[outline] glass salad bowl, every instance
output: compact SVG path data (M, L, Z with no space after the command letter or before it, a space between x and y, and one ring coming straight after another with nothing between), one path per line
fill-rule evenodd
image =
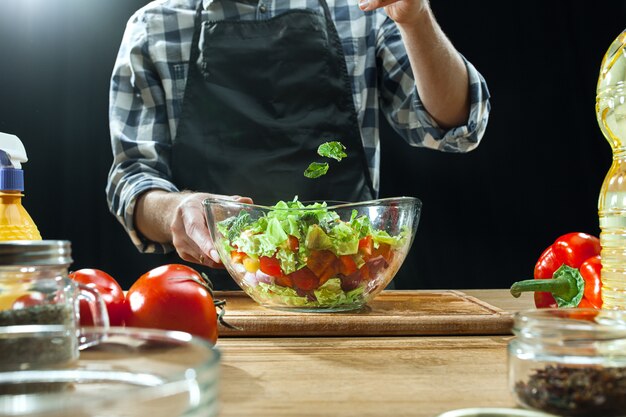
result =
M221 198L208 198L203 202L208 226L223 264L236 283L254 300L265 307L310 312L326 312L355 310L364 306L390 283L400 268L412 244L421 212L421 200L411 197L395 197L355 203L282 201L272 206L248 204Z

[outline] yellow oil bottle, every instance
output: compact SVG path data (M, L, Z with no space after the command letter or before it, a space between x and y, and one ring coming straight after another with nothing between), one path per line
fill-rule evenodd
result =
M599 125L612 150L613 155L612 164L603 182L598 202L602 266L601 276L603 309L626 310L626 55L624 51L626 44L626 30L612 42L603 59L597 86L596 113Z
M41 240L42 238L38 229L33 220L22 204L22 200L24 188L24 174L20 164L27 161L26 151L20 139L14 135L0 133L0 241L17 240Z

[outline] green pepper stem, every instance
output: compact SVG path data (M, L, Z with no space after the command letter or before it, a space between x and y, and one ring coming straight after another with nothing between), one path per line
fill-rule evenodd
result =
M527 280L516 282L510 287L510 292L514 297L518 298L522 292L532 292L536 291L547 292L560 297L568 301L572 300L578 293L577 284L574 278L568 275L556 278L548 279L539 279Z

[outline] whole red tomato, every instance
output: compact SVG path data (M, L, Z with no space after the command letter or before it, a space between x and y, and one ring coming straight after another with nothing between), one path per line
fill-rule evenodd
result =
M141 276L130 288L126 297L129 308L129 314L126 320L126 325L131 327L152 328L182 331L205 338L214 343L218 340L217 313L213 298L204 277L191 267L179 264L170 264L155 268Z
M105 304L108 313L111 326L121 326L123 325L127 309L123 290L117 281L110 274L98 269L80 269L69 274L70 279L97 290L100 294ZM93 325L93 318L87 301L80 299L80 324L84 326L89 326Z

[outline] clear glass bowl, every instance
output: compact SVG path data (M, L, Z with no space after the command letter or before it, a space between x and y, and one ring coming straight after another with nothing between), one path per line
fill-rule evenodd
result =
M211 198L204 201L207 222L221 259L233 279L254 300L265 307L310 312L348 311L361 308L388 285L400 268L412 244L421 212L421 201L412 197L397 197L354 203L315 203L281 202L272 207L241 203L227 199Z
M521 406L562 416L583 416L626 417L626 312L592 309L572 308L568 309L537 309L519 312L515 315L513 331L516 336L509 344L508 352L509 364L509 386L514 397Z
M56 366L33 366L22 370L0 372L0 416L92 417L179 417L217 416L218 412L217 395L220 352L203 340L181 332L114 327L107 330L95 328L83 328L85 336L100 341L81 351L77 361ZM58 332L57 326L42 325L40 333L50 340L46 332Z

